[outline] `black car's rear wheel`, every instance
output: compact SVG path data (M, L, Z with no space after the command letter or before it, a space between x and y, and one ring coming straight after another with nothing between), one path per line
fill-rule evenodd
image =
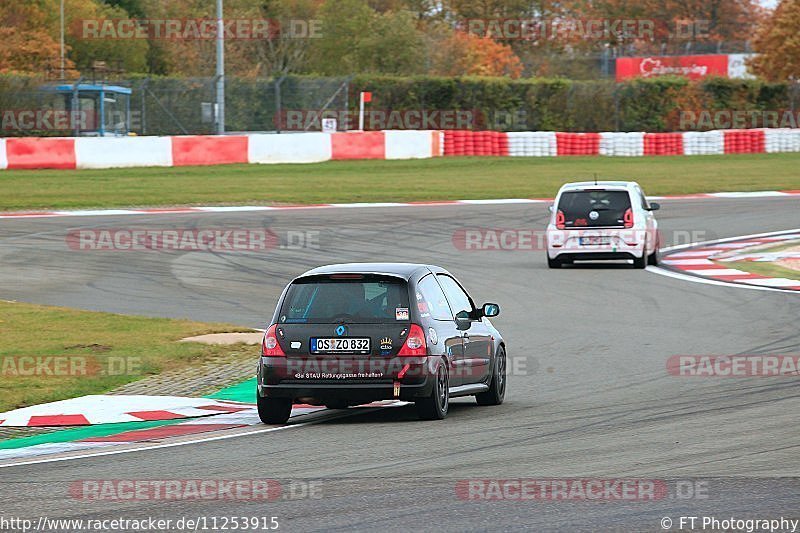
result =
M506 356L504 348L500 347L497 352L489 390L485 392L476 395L477 404L486 406L491 405L499 405L503 403L506 386Z
M257 404L259 417L262 422L266 424L285 424L288 420L290 416L292 408L292 400L289 398L270 398L257 396Z
M442 361L437 370L431 394L428 398L418 399L415 403L419 418L426 420L440 420L446 418L449 408L449 373L446 361Z

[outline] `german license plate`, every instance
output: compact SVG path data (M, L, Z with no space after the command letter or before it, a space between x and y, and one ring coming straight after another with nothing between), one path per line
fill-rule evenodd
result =
M584 237L580 237L580 241L579 241L581 245L608 245L612 243L609 237L601 236L586 236Z
M365 354L370 352L370 338L342 337L336 337L332 338L310 338L310 349L311 353L323 354L328 353L354 353Z

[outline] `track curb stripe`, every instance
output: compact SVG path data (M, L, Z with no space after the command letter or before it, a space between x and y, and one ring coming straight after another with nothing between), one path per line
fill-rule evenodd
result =
M136 215L186 214L268 211L282 211L308 209L327 209L346 208L350 209L396 207L418 207L470 205L538 204L552 202L554 198L513 198L507 199L450 200L407 202L338 203L299 205L257 206L208 206L164 208L106 209L60 211L0 212L0 219L82 217ZM783 191L725 192L647 197L651 200L723 199L741 199L785 197L800 197L800 190Z
M695 277L712 283L742 288L773 290L787 292L800 292L800 280L769 276L740 270L732 266L730 267L711 261L715 255L753 246L774 245L782 240L788 240L792 238L800 239L799 228L769 233L750 235L674 247L662 250L664 254L660 268L650 269L658 273L673 272L685 276Z

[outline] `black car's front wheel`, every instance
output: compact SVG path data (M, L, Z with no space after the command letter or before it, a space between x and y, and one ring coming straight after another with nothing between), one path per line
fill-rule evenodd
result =
M430 396L417 400L415 403L419 418L426 420L440 420L446 418L449 408L449 372L447 366L447 362L443 360L438 366Z
M290 417L293 403L290 398L272 398L262 397L257 395L257 405L259 417L262 422L266 424L285 424Z
M485 392L476 395L477 404L486 406L491 405L498 405L503 404L506 386L506 354L504 348L500 347L497 352L489 390Z

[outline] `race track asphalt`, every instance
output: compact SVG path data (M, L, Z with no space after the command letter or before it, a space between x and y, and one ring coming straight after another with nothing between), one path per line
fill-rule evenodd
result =
M297 211L7 220L0 222L0 298L123 313L227 322L259 328L269 319L280 291L293 276L319 264L350 261L405 261L434 263L448 268L470 289L475 300L499 302L502 312L494 322L507 339L511 374L505 403L498 407L479 407L470 399L454 400L449 418L442 422L417 422L412 406L384 409L265 434L120 455L0 469L2 516L101 518L277 516L283 530L498 530L661 531L661 518L687 516L758 519L796 516L800 479L800 432L797 428L800 392L796 378L711 378L670 376L665 365L670 355L793 354L800 352L800 299L797 293L755 291L691 283L616 264L548 270L542 251L463 251L453 246L453 233L465 228L543 229L548 214L545 204L343 209L306 209ZM223 228L269 228L284 239L288 232L318 232L319 248L277 248L265 253L74 251L64 242L68 231L77 228ZM256 479L321 480L322 498L259 502L175 501L83 502L70 497L68 487L78 479ZM641 502L462 501L455 491L460 479L581 478L664 480L672 493L679 482L705 488L702 497ZM800 210L794 198L664 200L658 217L668 241L692 236L710 239L800 227Z

